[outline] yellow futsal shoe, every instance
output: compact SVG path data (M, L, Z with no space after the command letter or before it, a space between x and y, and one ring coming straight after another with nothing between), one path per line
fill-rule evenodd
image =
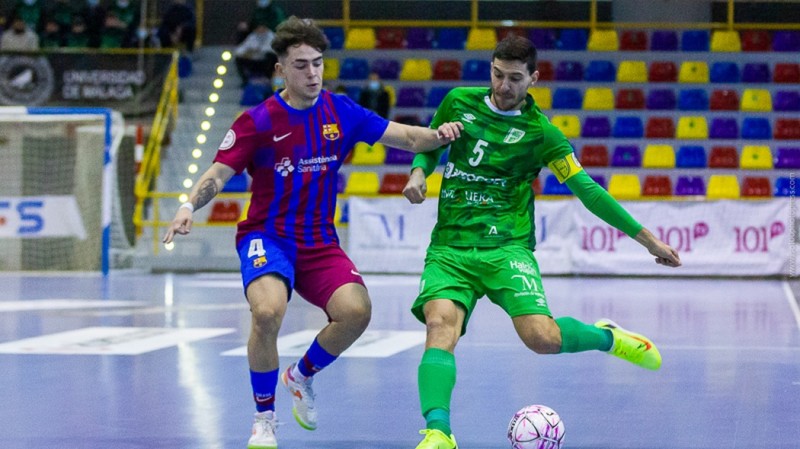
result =
M628 331L609 319L602 319L595 323L595 327L611 330L613 337L613 341L612 348L607 352L639 366L652 370L658 370L663 362L659 352L654 343L645 336Z
M454 435L446 436L442 431L435 429L423 429L418 433L425 435L425 437L422 441L415 449L457 449L458 447Z

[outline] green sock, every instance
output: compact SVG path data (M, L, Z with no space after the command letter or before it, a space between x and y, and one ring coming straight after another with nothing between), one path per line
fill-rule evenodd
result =
M418 381L421 409L426 421L427 428L440 430L447 435L451 435L450 420L450 402L456 379L456 368L454 355L448 351L436 348L430 348L424 353L418 369Z
M613 337L610 331L586 324L571 317L563 317L555 320L561 330L562 340L562 345L560 353L572 353L592 350L609 351L613 343Z

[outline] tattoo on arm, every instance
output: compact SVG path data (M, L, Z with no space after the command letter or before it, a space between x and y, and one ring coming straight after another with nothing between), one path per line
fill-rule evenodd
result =
M198 190L197 196L194 200L193 204L195 209L198 209L209 203L218 193L218 188L216 182L212 179L206 179L201 185Z

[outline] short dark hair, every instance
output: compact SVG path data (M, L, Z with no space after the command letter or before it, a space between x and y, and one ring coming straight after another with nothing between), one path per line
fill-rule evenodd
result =
M515 35L510 35L498 43L492 55L492 60L497 59L508 61L521 61L525 63L530 74L536 70L537 58L537 51L533 43L527 38Z
M285 57L289 48L298 45L305 44L321 52L325 51L329 45L328 39L319 27L315 23L312 19L301 19L295 16L291 16L278 26L275 32L275 37L272 43L272 48L278 57Z

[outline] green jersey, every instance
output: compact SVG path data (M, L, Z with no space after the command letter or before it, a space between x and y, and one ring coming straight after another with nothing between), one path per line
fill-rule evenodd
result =
M439 198L437 223L432 233L431 243L464 247L498 247L510 244L521 244L533 249L535 245L534 222L534 196L530 185L544 166L550 166L561 182L581 171L572 147L561 131L549 122L529 95L523 109L514 111L500 111L490 101L490 88L454 88L439 106L431 124L433 129L446 122L459 121L465 126L460 138L450 144ZM422 167L427 175L432 174L443 148L435 152L417 154L411 168Z

